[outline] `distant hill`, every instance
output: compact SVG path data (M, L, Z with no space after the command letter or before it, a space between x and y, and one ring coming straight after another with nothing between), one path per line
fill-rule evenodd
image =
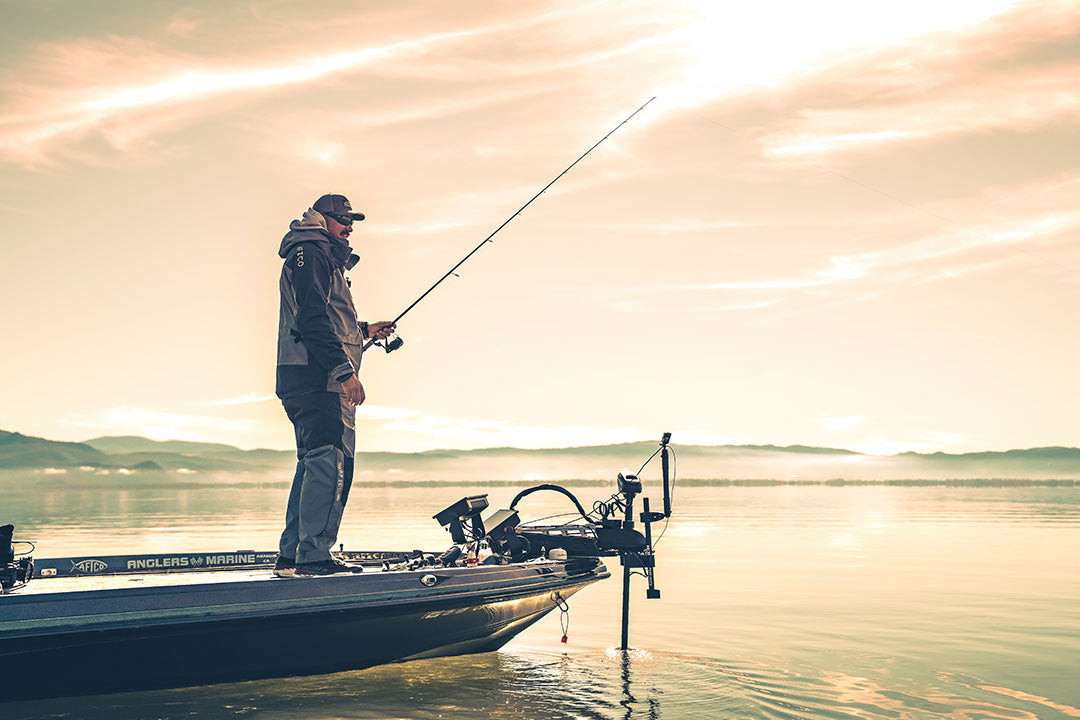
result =
M135 436L107 436L84 441L83 443L108 454L150 452L169 452L181 454L207 454L221 452L242 452L237 448L223 444L181 441L154 441L146 438Z
M1080 448L1064 447L1042 447L1023 450L989 451L955 454L940 452L922 454L911 452L902 453L903 456L911 456L943 462L956 462L983 461L1000 462L1004 461L1043 462L1076 461L1080 460Z
M0 431L0 468L28 468L98 466L108 462L107 454L85 443L59 442L23 435L19 433Z
M873 456L836 448L764 445L676 446L673 462L681 478L794 481L937 479L1080 479L1080 448L1054 447L975 453L904 453L892 456ZM259 481L290 481L296 458L294 452L264 449L244 450L224 444L175 441L156 441L134 436L94 438L81 443L59 442L0 430L0 469L20 470L52 477L56 480L115 474L149 477L182 476L195 483L213 474L244 473ZM538 449L505 447L470 450L435 450L411 453L358 452L355 471L359 482L370 480L413 482L476 482L574 479L595 481L610 480L622 469L636 470L657 448L657 442L649 441L596 446ZM645 474L658 475L659 463L655 462Z
M167 471L188 470L206 472L258 472L277 469L294 462L295 455L291 452L271 450L244 450L224 444L172 441L155 441L139 437L102 437L79 443L60 442L0 430L0 469L59 469L90 468L96 470L162 470Z

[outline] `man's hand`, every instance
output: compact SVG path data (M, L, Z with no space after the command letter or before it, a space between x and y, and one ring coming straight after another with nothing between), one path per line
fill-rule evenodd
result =
M395 323L388 321L380 321L368 324L368 333L369 337L378 340L383 340L393 334L396 328Z
M363 387L357 376L354 374L342 382L342 390L348 402L355 406L361 405L366 400L366 395Z

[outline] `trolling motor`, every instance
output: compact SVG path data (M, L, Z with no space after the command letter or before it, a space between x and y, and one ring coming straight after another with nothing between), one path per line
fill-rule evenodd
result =
M0 527L0 593L4 593L21 588L29 582L33 574L34 565L32 557L26 553L15 553L13 540L14 526L10 524Z
M617 492L606 501L596 501L588 514L574 495L563 487L551 484L538 485L521 491L511 502L509 509L499 510L483 521L479 514L488 507L487 495L468 496L435 515L435 519L449 531L455 544L438 558L431 557L431 564L440 564L445 567L479 561L481 549L491 550L483 564L518 562L540 558L605 557L618 556L623 569L621 649L628 649L630 577L634 574L643 575L647 581L646 598L658 600L661 596L655 582L655 555L652 524L671 517L673 479L670 473L669 458L671 433L664 433L659 447L635 474L626 470L617 475ZM559 525L521 524L516 506L524 497L539 491L551 491L566 495L577 511L572 521ZM650 499L642 496L642 511L634 521L634 500L644 492L639 474L658 453L661 458L663 485L663 512L650 510ZM642 523L644 534L636 529L636 522Z

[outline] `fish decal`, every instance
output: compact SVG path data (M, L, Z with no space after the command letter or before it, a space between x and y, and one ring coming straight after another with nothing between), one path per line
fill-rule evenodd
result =
M102 560L94 559L87 559L77 562L72 562L72 571L74 572L91 574L101 572L108 568L108 564Z

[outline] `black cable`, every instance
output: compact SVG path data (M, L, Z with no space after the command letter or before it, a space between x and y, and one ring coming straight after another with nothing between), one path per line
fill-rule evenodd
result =
M639 477L641 473L651 460L655 458L665 446L662 443L657 449L642 465L638 470L637 474Z
M561 486L550 484L543 484L528 488L518 493L512 501L509 507L510 510L514 510L518 502L525 497L535 492L543 490L548 490L558 492L568 497L574 505L582 517L588 520L588 515L584 510L577 498L570 492Z

